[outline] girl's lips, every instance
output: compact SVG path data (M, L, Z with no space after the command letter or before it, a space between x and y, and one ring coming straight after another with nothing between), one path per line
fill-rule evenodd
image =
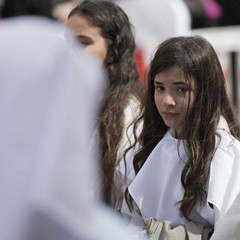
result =
M174 117L178 115L177 113L169 112L162 112L162 115L166 117Z

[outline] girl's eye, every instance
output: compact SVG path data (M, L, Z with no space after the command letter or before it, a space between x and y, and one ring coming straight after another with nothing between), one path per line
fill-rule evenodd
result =
M87 43L86 41L82 39L78 39L78 42L83 45L86 46L88 45L88 41Z
M160 91L161 91L161 92L165 90L164 87L157 85L155 85L155 90Z
M182 87L181 88L177 88L177 90L176 91L180 93L184 93L190 90L190 89Z
M87 46L91 44L90 41L81 37L77 37L77 41L84 46Z

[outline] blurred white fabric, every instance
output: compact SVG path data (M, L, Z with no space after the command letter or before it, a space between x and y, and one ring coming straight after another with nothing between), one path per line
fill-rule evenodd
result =
M154 51L158 44L159 44L167 38L182 35L186 35L190 34L191 30L191 16L188 8L183 0L115 0L116 3L128 14L129 18L135 29L136 41L138 46L143 50L146 55L146 63L148 64Z
M126 239L126 233L121 226L122 222L93 199L91 191L96 190L97 166L94 151L88 151L90 138L101 101L101 96L105 83L104 72L94 59L82 52L80 46L75 45L74 41L67 41L59 36L65 29L57 23L41 18L24 17L4 21L0 29L0 153L0 240L43 240L107 239Z

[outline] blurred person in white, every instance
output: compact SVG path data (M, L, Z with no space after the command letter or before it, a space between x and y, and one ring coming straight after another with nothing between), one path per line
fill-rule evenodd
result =
M138 46L143 52L145 60L145 64L148 65L152 56L153 52L159 43L167 39L167 38L182 35L186 35L190 34L191 28L191 16L187 6L183 0L113 0L119 5L120 5L127 14L135 29L136 41Z
M105 84L104 72L100 66L75 43L66 41L54 33L63 32L62 26L48 19L33 17L19 17L6 20L0 30L0 74L0 168L0 240L89 240L99 239L103 240L130 239L120 220L92 198L92 190L96 188L97 168L94 150L87 151L92 131L100 104L100 97Z

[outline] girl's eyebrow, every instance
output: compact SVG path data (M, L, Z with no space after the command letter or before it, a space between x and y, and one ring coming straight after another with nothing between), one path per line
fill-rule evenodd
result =
M162 85L162 83L156 80L154 80L154 84L158 85Z
M183 81L177 81L172 83L174 84L172 85L187 85L188 87L189 84ZM165 85L163 83L158 81L159 80L155 80L154 83L154 84L159 85Z
M88 38L87 37L87 36L80 34L76 35L76 37Z
M84 40L93 40L89 37L84 35L78 34L80 35L76 35L76 39L77 38Z
M189 84L183 81L177 81L172 83L175 85L189 85Z

